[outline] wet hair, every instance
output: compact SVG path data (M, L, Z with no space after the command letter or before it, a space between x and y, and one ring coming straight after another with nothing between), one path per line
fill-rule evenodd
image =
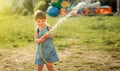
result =
M46 19L46 15L43 11L39 10L37 10L34 15L34 20L41 19Z

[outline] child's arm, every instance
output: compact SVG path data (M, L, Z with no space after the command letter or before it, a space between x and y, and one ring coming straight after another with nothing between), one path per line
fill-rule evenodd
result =
M39 43L40 42L38 38L37 28L36 30L35 28L34 33L34 39L36 43Z
M41 38L38 38L38 33L36 28L34 31L34 39L37 44L43 41Z
M34 39L37 44L40 43L44 42L45 40L45 38L40 37L42 38L38 38L38 33L36 28L34 31Z

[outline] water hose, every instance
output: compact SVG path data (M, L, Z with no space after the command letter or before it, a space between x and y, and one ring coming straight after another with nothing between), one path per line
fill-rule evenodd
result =
M48 63L43 55L42 50L43 47L42 46L43 40L40 44L40 55L42 59L45 63ZM50 33L49 31L45 33L41 38L46 39L47 37Z
M40 45L40 55L42 59L46 64L47 62L42 53L42 42Z

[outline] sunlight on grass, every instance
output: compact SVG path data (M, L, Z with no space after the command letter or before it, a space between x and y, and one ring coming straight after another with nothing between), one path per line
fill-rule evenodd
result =
M19 47L18 41L19 43L32 42L33 40L33 31L34 29L33 28L35 27L33 23L32 17L28 16L23 16L15 15L13 16L1 16L0 19L1 24L0 25L1 25L0 28L1 32L0 30L0 38L1 40L0 41L1 45L5 45L6 47L6 43L9 44L13 45L13 48L15 46L16 48L17 44Z
M111 50L115 50L119 49L120 45L119 42L120 44L120 28L119 17L115 16L96 16L92 17L86 16L79 16L77 17L71 17L65 21L60 25L58 27L54 32L55 36L54 40L56 48L57 47L59 47L59 49L64 49L73 45L78 45L83 46L89 49L104 49L109 51ZM33 17L31 16L24 16L15 15L11 16L1 16L0 19L0 31L0 46L4 46L9 47L9 46L14 47L18 47L21 45L26 44L30 42L33 42L33 34L35 26L33 21ZM53 17L47 16L47 21L50 25L54 26L58 21L58 20L63 17Z

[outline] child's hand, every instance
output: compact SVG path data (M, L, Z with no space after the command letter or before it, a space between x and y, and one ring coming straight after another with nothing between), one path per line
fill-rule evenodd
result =
M53 32L50 32L48 36L46 37L50 37L53 38L54 34L53 36Z
M39 43L43 43L45 40L45 38L41 37L43 38L35 39L36 44L37 43L38 44Z
M40 39L35 39L36 44L37 43L40 43Z
M42 43L46 40L47 36L48 35L43 35L40 39L40 43Z
M35 42L38 43L42 43L47 39L45 38L49 37L53 38L53 32L51 32L49 33L44 35L40 38L39 39L35 39Z

